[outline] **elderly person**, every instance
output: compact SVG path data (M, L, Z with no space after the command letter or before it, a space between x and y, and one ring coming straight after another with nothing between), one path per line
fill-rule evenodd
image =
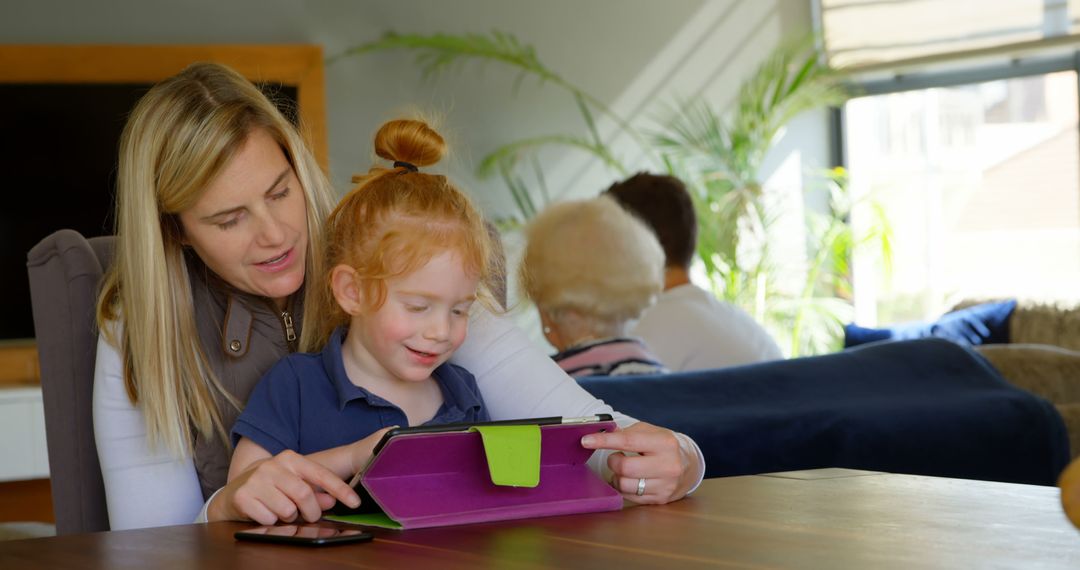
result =
M537 306L546 339L559 351L553 358L570 376L621 375L667 372L665 368L640 339L627 336L628 329L662 290L664 255L659 243L646 225L625 211L613 199L601 197L596 199L558 203L541 213L526 229L527 244L520 270L521 281L526 295Z

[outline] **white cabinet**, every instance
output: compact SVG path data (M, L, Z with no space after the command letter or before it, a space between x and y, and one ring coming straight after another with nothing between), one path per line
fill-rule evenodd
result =
M0 387L0 481L6 481L48 478L49 474L42 395L40 387Z

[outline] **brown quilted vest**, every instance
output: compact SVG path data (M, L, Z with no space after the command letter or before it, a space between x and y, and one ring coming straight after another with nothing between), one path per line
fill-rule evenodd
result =
M302 289L290 298L285 316L277 310L269 299L240 292L209 271L202 262L189 258L188 267L191 279L196 322L203 349L211 367L224 388L241 404L245 404L256 383L277 361L297 348L302 317ZM226 483L232 448L230 442L224 442L218 437L195 433L194 462L205 499ZM225 430L230 431L240 412L221 397L216 397ZM288 334L286 320L291 320L293 334Z

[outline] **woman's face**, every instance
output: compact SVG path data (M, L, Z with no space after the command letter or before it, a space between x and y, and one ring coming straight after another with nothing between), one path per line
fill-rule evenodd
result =
M306 201L298 179L282 150L269 133L262 129L253 130L239 151L193 206L179 214L186 244L192 247L209 269L239 290L274 300L283 309L287 297L298 290L304 279L307 239Z

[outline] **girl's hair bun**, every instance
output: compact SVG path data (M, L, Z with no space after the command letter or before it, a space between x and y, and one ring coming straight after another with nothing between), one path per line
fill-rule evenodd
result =
M444 139L424 121L399 119L386 122L376 134L374 143L376 154L383 159L395 162L405 162L420 167L436 164L446 152L446 145Z

